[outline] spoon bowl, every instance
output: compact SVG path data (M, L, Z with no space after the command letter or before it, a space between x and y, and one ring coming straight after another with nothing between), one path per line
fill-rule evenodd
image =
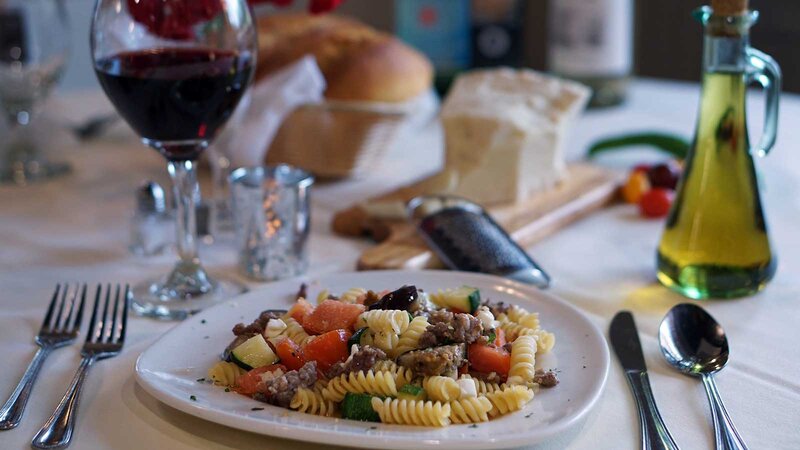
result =
M659 342L662 354L670 365L685 374L701 378L710 404L715 431L716 450L748 450L746 445L736 429L721 400L713 375L725 366L729 357L729 348L727 338L721 325L702 308L694 304L685 303L673 307L662 320L659 329Z
M694 376L719 372L726 364L729 356L729 348L727 339L723 328L714 318L703 309L693 304L686 303L677 305L670 310L662 321L659 330L659 342L662 353L668 363L681 372Z

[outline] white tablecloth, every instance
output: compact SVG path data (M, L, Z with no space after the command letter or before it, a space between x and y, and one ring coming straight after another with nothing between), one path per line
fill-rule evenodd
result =
M143 178L166 182L163 159L138 144L122 124L103 138L80 146L62 133L50 143L53 153L74 163L75 173L62 179L23 188L0 186L0 345L3 363L0 372L0 395L4 400L18 381L35 350L33 340L55 283L66 281L137 281L169 270L173 256L139 260L127 253L128 220L132 210L134 189ZM751 298L702 304L726 327L732 354L729 366L718 376L720 391L740 432L753 449L800 449L800 326L800 249L797 144L800 140L800 97L784 94L778 143L771 156L762 161L763 193L773 244L780 258L777 276L764 293ZM655 338L659 321L670 307L685 300L655 283L654 253L663 222L640 219L632 206L611 206L528 249L556 280L551 291L585 311L604 332L612 315L623 308L633 310L638 324L655 396L665 420L682 449L713 448L713 434L706 400L700 382L673 372L661 358ZM189 416L162 404L139 388L134 381L133 368L137 355L174 324L132 318L125 350L119 357L97 364L92 370L83 396L73 449L311 449L319 446L243 433ZM441 131L433 124L400 140L380 169L364 180L318 185L314 190L311 274L353 270L357 256L369 243L339 238L328 231L331 213L354 202L434 170L441 162ZM699 89L696 85L639 80L633 86L630 101L623 107L586 113L569 139L569 158L579 158L588 143L600 135L635 129L666 129L689 135L693 132ZM614 355L605 393L588 417L567 433L536 448L547 449L631 449L639 447L638 421L633 400ZM44 367L22 424L17 429L0 432L0 449L24 449L59 400L77 365L79 345L54 352ZM92 113L111 109L99 91L55 98L50 109L57 119L77 122ZM203 249L203 258L211 268L233 274L234 251L213 247ZM762 96L755 95L750 109L754 135L760 133ZM611 163L626 165L639 159L616 157Z

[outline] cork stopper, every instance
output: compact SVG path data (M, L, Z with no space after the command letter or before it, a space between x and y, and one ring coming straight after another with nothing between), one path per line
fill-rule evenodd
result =
M746 14L748 10L748 0L712 0L711 3L714 15L727 16L741 16Z

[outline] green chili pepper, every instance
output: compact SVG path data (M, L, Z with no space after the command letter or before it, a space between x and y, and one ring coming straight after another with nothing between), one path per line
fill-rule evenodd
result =
M638 146L650 146L667 153L678 159L685 159L690 145L685 138L675 135L657 132L645 132L629 134L619 135L599 140L590 146L588 153L588 157L592 157L600 153L627 147Z

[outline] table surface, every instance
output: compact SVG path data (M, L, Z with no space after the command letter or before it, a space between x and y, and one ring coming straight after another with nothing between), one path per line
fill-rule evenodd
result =
M135 282L168 271L174 255L143 259L129 255L126 248L134 188L145 178L167 183L163 160L154 152L144 149L124 125L119 125L101 139L80 145L56 125L79 122L87 116L112 109L99 91L65 95L51 101L47 139L54 156L71 161L76 170L69 177L23 188L0 186L0 336L5 362L0 374L0 396L9 395L36 349L32 342L55 284L62 281ZM770 156L759 162L763 194L773 245L780 258L777 276L763 293L751 298L702 304L725 326L731 347L731 363L716 378L730 414L751 448L776 449L800 448L800 428L796 427L800 404L800 306L796 303L800 297L800 202L796 142L800 141L800 96L783 96L778 143ZM656 337L658 323L670 307L686 300L655 283L654 253L663 223L639 218L634 206L608 207L528 249L556 281L550 291L581 309L605 332L614 313L625 308L635 313L656 400L678 444L685 449L713 448L713 433L707 404L701 383L670 370L659 354ZM309 449L321 446L248 434L198 419L161 404L135 384L133 370L136 357L174 324L132 317L125 352L93 367L83 396L73 448L262 449ZM314 190L310 275L353 270L358 254L370 244L334 236L328 227L332 213L356 201L432 172L441 164L441 129L435 122L400 138L380 167L366 179L317 185ZM622 107L585 113L569 136L568 158L578 159L590 141L602 135L628 130L661 129L689 135L693 130L699 93L698 85L648 80L634 82L629 101ZM546 449L631 449L639 447L638 421L633 400L618 363L614 358L604 394L587 418L566 433L536 448ZM31 438L56 405L78 365L78 345L54 352L43 369L22 423L17 429L0 432L0 449L28 449ZM213 269L234 276L234 252L219 244L201 249L204 260ZM750 109L754 135L760 133L763 97L753 94ZM653 154L608 158L603 163L623 167Z

